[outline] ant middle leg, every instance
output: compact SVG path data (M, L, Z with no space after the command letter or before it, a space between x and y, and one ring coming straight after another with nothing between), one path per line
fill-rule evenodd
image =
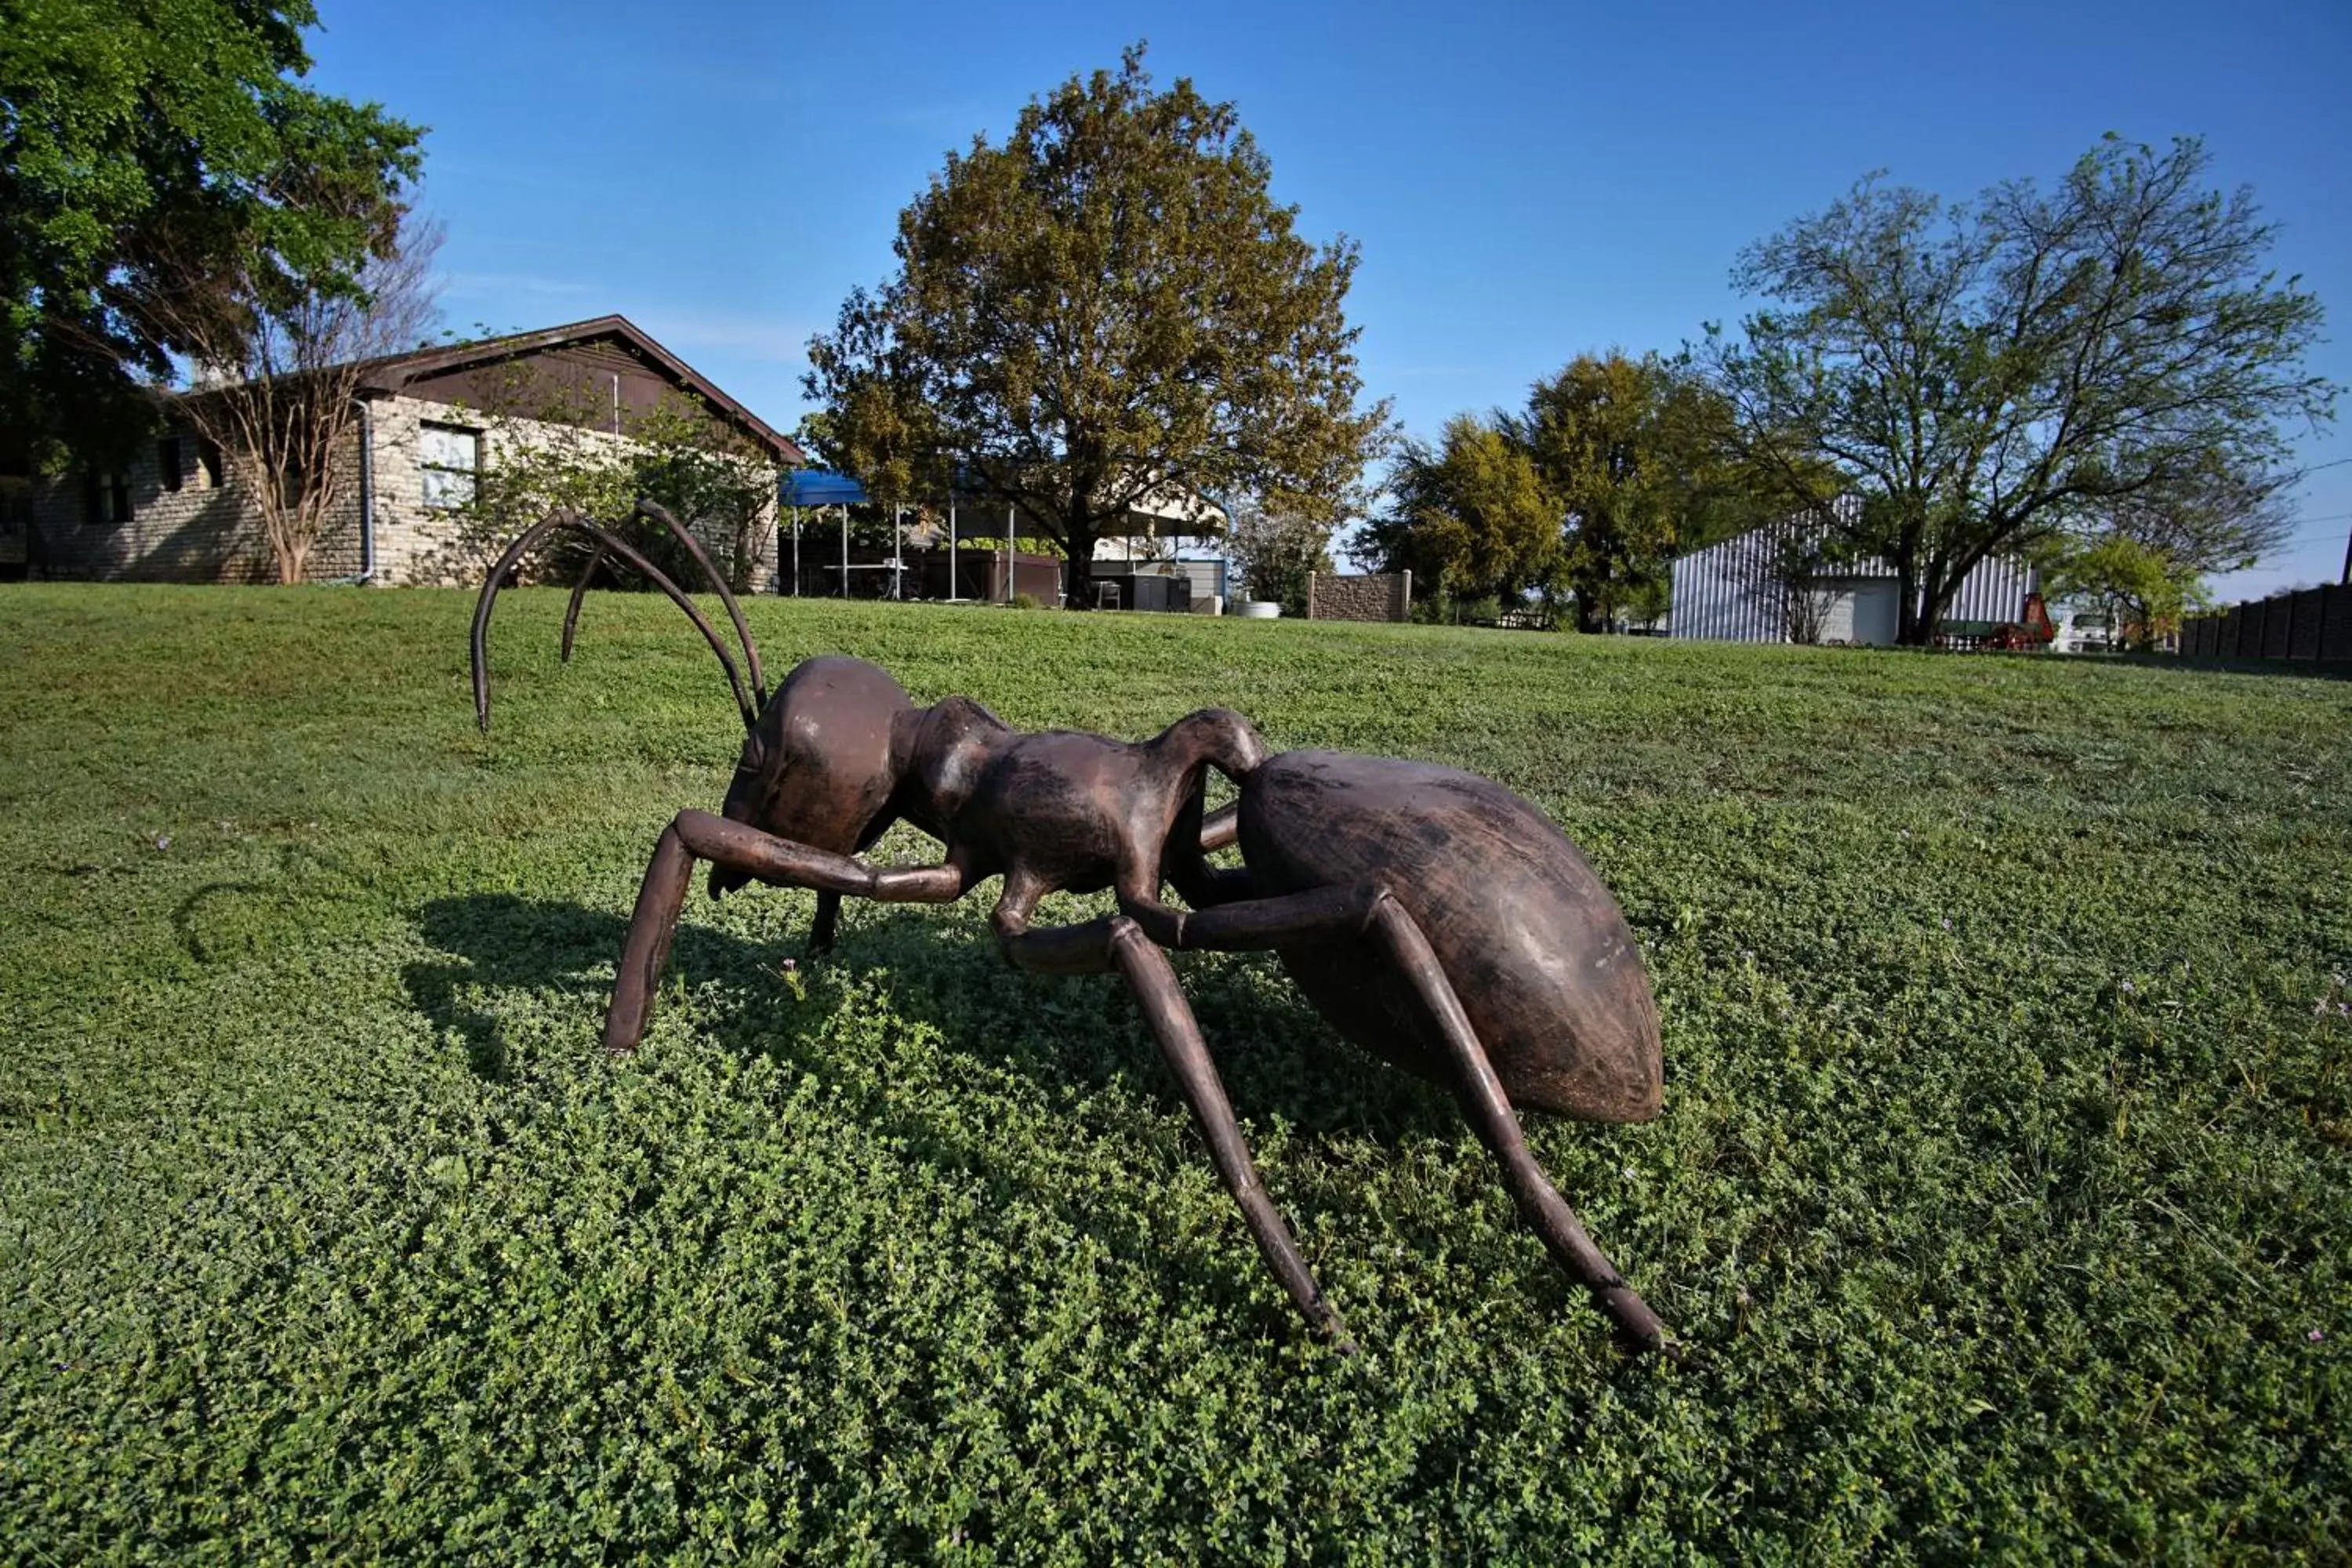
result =
M1001 904L995 919L1000 943L1015 965L1045 973L1076 973L1118 970L1128 982L1195 1121L1223 1184L1240 1209L1262 1256L1311 1330L1349 1354L1356 1349L1339 1315L1318 1287L1281 1214L1265 1190L1193 1012L1165 954L1130 919L1115 915L1073 926L1030 931L1022 901Z
M835 945L843 897L841 893L829 889L818 891L814 915L809 938L809 950L814 954L828 953Z
M1205 813L1202 794L1197 787L1181 807L1160 855L1161 878L1195 910L1254 898L1255 883L1246 868L1213 866L1208 857L1237 842L1239 802L1231 803L1213 813Z

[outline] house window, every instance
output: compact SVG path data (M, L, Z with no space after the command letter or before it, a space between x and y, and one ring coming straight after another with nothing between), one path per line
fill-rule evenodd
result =
M420 426L419 458L424 505L439 510L457 510L473 501L480 463L480 433L459 427L427 424Z
M183 489L182 444L178 436L160 437L157 447L158 466L163 490L176 493Z
M223 458L220 449L212 440L199 438L197 445L197 458L204 488L215 489L222 488L224 483Z
M84 475L85 520L91 524L117 524L130 521L132 515L127 475L120 471L104 472L90 468Z

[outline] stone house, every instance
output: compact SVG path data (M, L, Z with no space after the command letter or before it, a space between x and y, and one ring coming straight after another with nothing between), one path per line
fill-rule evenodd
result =
M610 315L568 325L385 357L361 367L354 428L338 453L341 496L310 556L310 579L391 584L449 580L480 476L530 446L632 444L632 431L658 409L683 410L689 420L708 420L740 460L776 477L805 461L798 447L620 315ZM124 468L33 479L9 499L26 574L38 577L216 583L275 581L275 569L250 489L181 415L179 396L167 399L156 437ZM755 590L772 582L776 561L774 483L756 527L749 576ZM705 537L717 554L735 542Z

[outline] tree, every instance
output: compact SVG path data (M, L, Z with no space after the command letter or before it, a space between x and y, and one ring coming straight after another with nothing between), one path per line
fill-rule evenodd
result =
M2105 618L2112 639L2144 650L2152 647L2162 635L2177 628L2181 614L2204 603L2198 577L2183 574L2159 552L2124 533L2114 533L2070 548L2044 574L2044 587L2055 597L2093 603Z
M208 253L160 253L153 272L160 294L142 305L142 317L193 359L198 382L178 403L179 412L219 451L253 498L280 583L299 583L319 538L360 479L348 457L358 431L360 387L371 360L418 346L437 314L432 262L442 237L436 227L410 225L386 243L347 288L320 288L279 269L265 257L223 261Z
M174 360L197 351L156 310L188 274L262 281L274 297L352 295L367 265L389 257L404 208L402 190L419 172L419 128L299 85L309 63L300 35L317 20L309 0L0 0L0 427L18 449L0 456L54 467L70 442L87 457L117 457L153 423L152 385L169 380Z
M1822 643L1836 593L1827 581L1833 565L1833 546L1829 531L1810 518L1775 527L1766 567L1782 596L1784 630L1789 642L1810 646Z
M1375 571L1410 570L1433 587L1439 601L1486 598L1515 602L1533 589L1556 584L1563 563L1562 499L1547 482L1526 445L1515 437L1503 416L1484 419L1465 413L1449 420L1438 446L1408 440L1388 480L1389 508L1360 531L1351 552L1360 563Z
M2012 181L1968 207L1865 179L1844 198L1742 252L1734 282L1780 304L1746 319L1744 342L1717 336L1711 359L1758 468L1794 478L1807 462L1826 462L1865 504L1848 512L1855 545L1888 558L1901 579L1899 641L1927 643L1966 574L1995 551L2022 551L2111 507L2177 488L2199 474L2261 475L2284 457L2284 421L2329 417L2336 389L2301 366L2323 319L2316 299L2261 269L2273 236L2245 189L2226 195L2202 186L2209 157L2193 138L2159 152L2109 138L2079 161L2054 192Z
M812 340L807 393L824 405L829 449L876 494L907 500L944 493L952 473L965 490L1018 506L1036 530L1066 546L1068 602L1083 606L1095 541L1134 505L1187 496L1251 493L1280 511L1335 521L1351 510L1359 479L1387 431L1387 405L1365 407L1343 304L1358 259L1348 240L1315 247L1294 232L1297 211L1270 199L1269 165L1229 104L1205 100L1186 79L1155 92L1139 45L1124 53L1120 69L1072 79L1025 108L1001 147L977 137L901 215L895 248L900 269L875 293L853 292L833 331Z
M2167 486L2097 505L2042 553L2046 589L2054 598L2084 598L2099 605L2115 632L2136 647L2147 648L2178 626L2180 616L2207 603L2202 579L2209 574L2249 568L2289 537L2293 524L2285 495L2294 475L2253 478L2212 468Z
M1764 519L1765 510L1748 503L1748 490L1734 458L1729 408L1720 395L1681 365L1651 353L1636 359L1613 349L1605 355L1583 354L1532 389L1524 413L1501 419L1502 431L1524 447L1565 513L1560 579L1575 595L1580 630L1605 631L1620 612L1660 598L1668 565L1677 552Z
M1534 386L1522 411L1456 416L1436 447L1409 445L1391 477L1391 508L1360 534L1354 553L1375 569L1413 569L1446 595L1510 600L1532 591L1574 594L1580 629L1603 631L1623 614L1651 619L1663 611L1668 565L1675 554L1762 522L1776 513L1772 496L1743 465L1727 400L1684 364L1649 353L1635 359L1615 350L1581 356Z
M1328 552L1333 525L1313 516L1275 510L1252 499L1236 503L1230 509L1226 546L1251 598L1281 603L1286 615L1303 616L1307 613L1310 575L1332 571Z

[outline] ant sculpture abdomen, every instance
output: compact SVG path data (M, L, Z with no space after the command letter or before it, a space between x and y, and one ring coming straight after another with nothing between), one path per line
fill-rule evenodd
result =
M1424 932L1513 1105L1587 1121L1650 1121L1660 1110L1662 1065L1656 1014L1639 952L1617 906L1574 844L1530 804L1482 776L1433 764L1307 750L1272 756L1242 788L1238 842L1253 884L1265 895L1384 882ZM1360 936L1278 949L1284 966L1318 1011L1351 1041L1416 1075L1446 1084L1453 1071L1426 1007Z
M588 576L607 552L633 562L695 621L727 668L748 734L720 813L682 810L659 836L621 954L604 1042L620 1054L639 1045L696 862L709 860L714 897L754 880L817 891L812 948L832 945L842 898L949 903L989 879L1002 879L991 924L1007 959L1037 973L1120 974L1126 981L1263 1256L1310 1327L1339 1343L1350 1342L1262 1184L1191 1005L1163 950L1273 951L1334 1027L1369 1050L1451 1089L1496 1163L1523 1218L1635 1345L1663 1348L1664 1327L1587 1234L1525 1144L1514 1105L1588 1120L1632 1121L1657 1114L1661 1080L1659 1026L1640 955L1617 906L1572 844L1535 808L1489 779L1422 763L1326 752L1270 754L1247 720L1223 709L1202 710L1141 743L1076 731L1020 732L963 697L919 709L885 670L852 658L807 660L768 699L741 611L688 531L644 502L639 510L677 535L723 599L747 657L748 690L722 639L683 592L622 537L571 513L553 515L520 537L484 584L472 636L478 713L488 728L486 633L499 587L538 539L568 526L594 541ZM877 868L857 857L902 819L942 843L936 865ZM1114 892L1118 911L1062 927L1032 923L1046 894ZM1211 769L1234 781L1239 799L1213 816L1203 810ZM1241 868L1213 865L1213 853L1239 842ZM586 581L566 611L565 653ZM1161 901L1171 885L1186 907Z

